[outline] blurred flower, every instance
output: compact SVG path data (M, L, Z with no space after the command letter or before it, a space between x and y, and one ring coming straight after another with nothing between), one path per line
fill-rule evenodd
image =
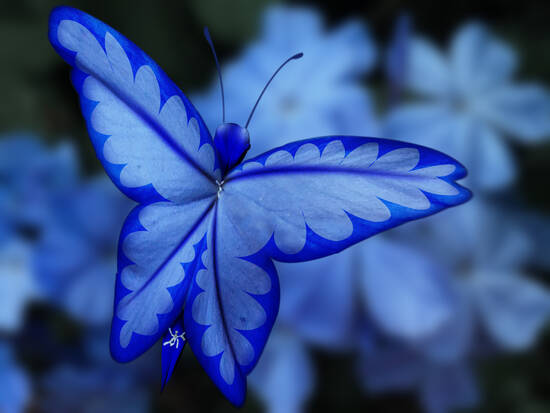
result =
M430 41L418 38L411 42L407 61L406 82L409 88L428 100L403 105L388 116L385 134L394 138L409 140L443 151L463 162L470 172L469 184L476 189L498 189L510 183L515 174L515 165L503 138L507 136L526 143L535 142L550 135L550 96L546 89L536 84L514 83L518 57L510 47L493 36L482 24L473 22L462 26L453 37L448 57L444 56Z
M358 329L368 319L370 326L389 335L414 342L434 332L452 317L454 294L449 285L449 274L432 260L430 256L418 249L405 243L388 240L384 237L377 236L335 255L310 262L300 263L278 263L281 287L281 306L278 319L310 343L335 350L350 350L356 348L359 339L365 339Z
M91 366L105 370L110 370L117 375L131 377L136 386L148 385L149 389L152 387L156 390L160 390L160 376L161 370L160 365L161 355L160 346L154 347L138 358L130 363L119 363L114 361L110 353L109 340L110 342L110 330L104 327L100 327L96 329L88 327L83 335L84 346L84 353L82 358L88 361Z
M356 255L355 249L351 248L334 255L309 262L297 263L277 263L280 281L281 299L278 322L295 333L309 343L334 350L349 350L355 346L357 338L358 313L360 304L357 299L357 279L353 260Z
M11 348L5 341L0 342L0 410L4 413L17 413L25 411L25 407L30 398L30 384L26 374L15 362Z
M550 317L550 292L530 277L525 268L530 264L532 239L521 225L514 223L513 217L483 202L479 198L459 210L469 219L451 219L456 212L433 217L430 222L411 226L395 235L404 239L415 239L416 248L432 252L433 268L442 268L453 276L447 285L451 293L452 315L429 334L416 341L395 340L395 335L384 335L380 345L366 347L363 352L365 365L361 372L369 390L376 391L417 389L428 412L446 412L455 408L468 406L478 398L471 374L471 362L477 358L500 352L513 352L525 350L533 345L539 333ZM414 256L403 254L400 259L403 268L414 268ZM378 276L384 278L384 273L379 271Z
M379 330L390 336L413 342L420 340L434 332L450 319L454 310L455 294L450 286L451 279L448 271L433 261L429 254L412 245L382 237L375 237L362 243L357 258L360 273L358 286L365 304L369 318Z
M359 369L364 381L365 388L373 393L388 392L400 392L413 389L419 393L419 397L425 412L430 413L444 413L453 411L457 409L474 407L479 402L479 396L476 381L471 370L465 362L444 364L433 362L428 358L412 351L401 345L392 346L386 345L378 351L371 352L363 355Z
M264 16L261 38L246 48L241 57L224 67L223 72L228 122L237 122L244 126L253 105L267 81L282 62L294 53L303 52L305 56L279 73L263 98L248 128L251 136L250 157L293 140L318 136L352 134L364 136L374 135L376 130L370 97L359 81L373 65L375 57L374 46L364 25L357 21L351 21L327 32L320 16L314 9L276 6L267 10ZM217 78L216 83L207 94L192 97L194 102L212 131L221 123L221 100Z
M297 336L287 331L278 322L273 331L258 364L249 377L252 388L261 398L266 406L266 411L272 413L292 413L302 411L305 403L312 393L314 381L310 357L305 346Z
M400 231L399 236L415 239L416 245L431 252L433 259L446 268L466 291L470 301L470 305L477 313L485 331L498 347L508 350L523 350L533 345L537 335L550 316L550 292L541 284L535 281L526 269L534 265L532 250L537 240L522 223L521 219L509 211L501 209L478 198L459 209L433 217L427 222L407 227L406 231Z
M389 96L390 106L398 103L404 90L406 81L410 47L412 26L412 18L407 14L402 14L397 18L394 29L391 41L386 54L385 70L389 86Z
M18 330L22 324L25 307L29 300L37 296L37 291L32 273L30 258L31 250L29 246L23 242L14 239L0 245L0 331L5 332L14 332Z
M36 249L35 267L39 282L47 297L59 305L77 320L94 325L106 325L111 320L113 303L116 266L117 239L124 219L130 208L131 202L117 191L113 184L107 178L102 176L82 183L59 200L54 215L45 228Z
M35 136L27 134L12 134L0 136L0 241L16 234L29 238L33 238L47 220L50 210L48 206L56 196L74 186L77 176L77 168L75 155L72 147L64 142L53 149L48 148Z

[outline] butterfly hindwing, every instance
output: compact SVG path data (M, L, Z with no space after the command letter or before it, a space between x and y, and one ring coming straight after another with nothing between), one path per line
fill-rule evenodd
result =
M191 281L200 268L200 258L206 246L205 240L214 204L211 199L207 198L179 206L169 202L160 202L136 207L129 215L122 229L119 245L119 252L114 311L111 335L111 353L117 361L125 362L135 359L155 343L168 329L181 311L187 296Z
M238 226L229 225L231 230L227 231L228 224L217 205L208 235L208 249L202 255L203 266L194 279L184 312L185 327L192 350L208 374L228 399L237 406L244 402L246 391L246 378L257 362L265 345L278 311L279 303L279 284L275 268L272 261L260 255L245 257L239 256L239 245L244 241L237 230Z

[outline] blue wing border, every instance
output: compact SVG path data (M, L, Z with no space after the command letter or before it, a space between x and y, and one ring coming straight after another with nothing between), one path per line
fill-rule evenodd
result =
M381 199L391 212L391 217L386 221L377 223L364 220L348 213L350 219L353 225L352 235L343 241L330 241L316 234L306 225L307 235L304 249L295 254L285 254L276 245L273 236L260 252L274 260L285 262L299 262L312 260L337 253L350 246L381 232L385 231L410 221L430 216L447 208L457 206L471 199L472 192L455 181L467 177L467 171L465 167L453 158L439 151L415 144L390 139L352 136L325 136L327 137L311 138L293 142L273 149L242 163L234 168L229 179L236 179L240 176L247 174L254 174L254 171L243 172L242 168L246 163L257 162L264 164L269 156L273 153L282 150L287 150L293 157L300 146L309 143L316 145L321 152L330 141L341 140L344 146L346 156L352 151L365 143L374 142L379 145L378 158L391 151L402 148L414 148L418 150L420 155L419 162L413 170L443 164L451 164L456 167L455 171L448 176L440 178L457 189L458 194L450 196L438 195L422 191L431 203L430 208L425 210L416 210L392 203Z

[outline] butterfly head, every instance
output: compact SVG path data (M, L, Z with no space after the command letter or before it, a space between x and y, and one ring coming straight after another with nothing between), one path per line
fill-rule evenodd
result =
M243 159L250 147L250 142L248 130L235 123L222 123L217 129L214 138L214 145L218 154L221 170L224 175L235 166Z

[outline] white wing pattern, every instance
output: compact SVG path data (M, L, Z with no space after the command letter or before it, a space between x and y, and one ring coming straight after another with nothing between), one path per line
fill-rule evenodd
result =
M160 324L158 316L174 311L179 313L184 302L186 289L182 287L171 294L168 289L184 282L186 275L182 264L192 262L195 258L195 246L204 236L207 230L208 218L212 203L212 199L207 198L181 206L168 202L160 202L140 208L139 221L144 230L129 233L122 242L122 248L126 256L133 263L124 267L120 274L120 282L130 292L117 303L116 316L124 322L119 334L121 347L128 348L133 333L149 336L155 336L161 334L170 326L168 322ZM175 304L179 304L179 308L174 308Z
M194 320L199 324L209 326L205 332L200 343L202 351L206 356L213 357L221 354L219 365L220 374L227 384L231 385L234 381L236 368L235 363L242 367L250 365L255 359L255 352L251 343L242 335L242 331L253 330L257 329L265 324L267 320L266 312L259 302L254 299L252 295L264 295L272 291L272 285L269 275L260 267L233 255L235 251L224 239L216 239L219 234L218 228L213 228L209 235L209 250L203 254L203 262L206 268L198 272L196 278L196 283L202 290L193 301L190 311Z
M96 149L108 163L125 165L120 173L121 190L152 184L157 192L167 200L182 203L216 192L214 181L219 178L219 171L214 171L215 152L210 144L202 145L197 118L188 118L186 107L179 95L170 96L161 106L161 91L158 80L151 66L143 65L138 68L135 75L127 53L113 35L108 32L104 36L105 49L96 38L84 25L72 20L61 20L57 30L57 38L63 47L76 53L74 65L87 75L82 85L81 96L97 103L88 120L89 126L96 132L108 136L102 147Z

